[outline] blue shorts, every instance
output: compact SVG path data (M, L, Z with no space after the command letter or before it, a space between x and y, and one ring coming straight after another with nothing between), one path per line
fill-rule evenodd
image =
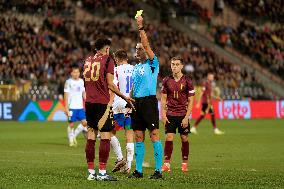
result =
M132 130L131 123L131 119L130 115L126 115L123 113L117 113L119 114L114 114L114 124L115 128L113 128L117 131L125 129L126 130Z
M85 110L83 109L69 109L69 111L71 115L68 120L70 122L75 122L79 121L86 120Z

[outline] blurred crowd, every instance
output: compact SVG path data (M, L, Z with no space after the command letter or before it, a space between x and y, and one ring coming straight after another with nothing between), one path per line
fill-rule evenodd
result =
M139 39L136 23L133 19L126 18L112 19L107 18L103 19L96 18L91 20L81 20L77 21L72 17L59 16L56 14L46 14L45 18L40 26L28 23L18 18L12 16L6 17L0 15L0 81L6 83L23 83L27 81L31 81L37 85L52 85L58 94L62 94L65 79L68 77L70 64L76 63L82 66L84 62L84 58L93 53L93 44L96 38L101 35L105 35L112 39L113 51L122 48L128 51L130 64L135 64L135 46ZM208 71L213 72L216 76L217 85L221 87L224 92L233 90L237 98L244 96L252 96L249 91L248 94L238 92L238 88L250 87L251 91L258 91L254 98L258 98L265 93L263 86L259 84L254 73L233 64L229 61L219 57L211 50L202 47L187 35L181 32L165 23L158 23L146 21L146 30L155 53L158 55L160 63L160 73L159 80L170 73L170 58L179 55L184 59L185 65L185 72L193 78L195 84L200 84L205 77ZM83 0L78 4L83 8L87 6L89 12L91 7L95 8L116 6L120 2L124 9L126 1L94 1ZM26 1L33 2L43 3L40 1ZM75 11L69 6L70 12ZM77 6L79 1L73 1ZM46 6L45 2L42 6Z
M255 20L256 18L258 19L262 18L273 21L274 22L279 22L283 23L284 21L284 1L282 0L225 0L226 3L233 8L239 12L242 16L251 18Z
M0 19L0 80L5 83L14 83L19 84L24 83L29 80L41 85L49 83L56 83L61 76L66 77L66 68L72 63L77 63L78 57L82 57L82 53L70 43L61 38L49 31L44 29L20 20L14 17L5 17L1 16Z
M127 13L128 16L134 16L136 10L137 10L134 2L132 1L134 0L94 0L72 0L77 6L82 7L87 10L91 13L95 14L98 12L102 14L107 13L105 14L112 15L116 15L120 13Z
M155 53L158 55L160 63L160 78L162 78L170 73L170 66L169 61L172 56L181 55L186 64L185 71L194 79L196 83L200 83L204 78L207 72L211 71L216 74L216 78L221 86L227 88L237 88L244 84L241 78L245 79L249 74L242 74L242 71L240 67L220 58L214 53L208 49L200 47L197 43L190 39L189 36L173 28L166 24L162 24L156 25L152 24L148 24L146 29ZM124 20L122 19L82 21L76 24L74 20L63 22L57 27L52 27L52 20L50 19L44 22L44 26L50 30L63 36L66 40L74 42L74 46L80 47L86 54L92 50L92 44L95 40L97 36L106 35L112 39L113 49L114 50L121 48L126 49L129 53L129 59L132 64L135 64L135 46L138 41L137 29L134 22L128 19ZM70 30L70 25L74 26L73 29Z
M57 15L66 16L66 17L74 15L74 10L72 7L71 2L64 0L1 0L0 3L0 10L13 10L22 13L35 14L39 14L48 16Z
M160 15L162 20L167 21L169 17L182 19L187 22L189 22L190 17L194 17L201 21L204 21L210 23L213 13L209 10L206 8L202 8L196 1L192 0L168 0L158 1L148 0L144 0L144 2L160 10ZM221 0L216 0L219 1Z
M216 42L223 46L229 45L233 47L242 53L257 61L261 65L266 68L267 68L273 73L278 75L284 79L284 28L282 27L272 30L267 27L260 29L252 25L246 24L245 22L241 22L239 26L235 29L228 27L222 27L220 26L215 28L215 38Z

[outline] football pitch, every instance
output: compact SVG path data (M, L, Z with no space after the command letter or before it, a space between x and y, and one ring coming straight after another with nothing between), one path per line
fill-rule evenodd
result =
M174 188L178 189L191 188L284 188L284 120L277 120L217 120L220 129L227 133L222 136L217 136L213 135L212 128L209 121L203 121L199 127L199 135L190 135L190 145L189 172L185 174L181 172L180 167L181 162L180 143L180 138L176 136L174 144L174 149L172 157L170 173L164 173L164 180L149 180L148 176L153 173L154 166L153 153L153 147L148 137L146 141L146 146L145 161L150 163L150 168L144 168L144 178L140 180L127 179L127 175L119 173L113 174L120 180L116 182L96 181L86 181L87 176L84 149L85 140L81 134L78 140L79 144L77 148L72 148L67 145L66 123L62 122L0 122L0 188L62 188L121 188L125 189L152 188ZM112 150L111 152L108 167L108 173L112 169L115 159ZM118 135L120 139L123 149L125 145L122 131ZM96 144L96 166L98 161L98 151L99 141ZM164 130L161 126L161 135L164 144Z

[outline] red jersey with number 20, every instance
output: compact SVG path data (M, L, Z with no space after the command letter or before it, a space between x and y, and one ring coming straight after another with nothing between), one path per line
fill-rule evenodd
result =
M193 96L195 95L195 91L191 79L185 76L182 76L179 81L175 81L175 80L172 75L164 78L161 92L164 94L167 94L167 115L174 116L185 116L187 111L188 99L188 97Z
M107 104L109 103L110 99L109 91L106 76L107 73L114 74L114 62L112 58L107 55L104 55L100 53L97 53L96 55L88 57L85 61L84 68L84 73L83 71L85 85L86 95L86 102L94 103ZM108 59L109 57L109 61L107 61Z

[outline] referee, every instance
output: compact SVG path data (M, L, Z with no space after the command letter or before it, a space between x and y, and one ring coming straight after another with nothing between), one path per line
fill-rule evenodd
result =
M159 64L158 59L152 50L149 44L147 36L143 26L143 20L142 15L135 19L137 21L141 42L136 45L136 57L139 62L134 68L132 78L133 76L133 87L131 93L132 96L135 100L135 110L132 117L133 119L132 126L135 133L135 146L136 168L132 175L129 176L129 178L143 178L142 165L144 158L144 151L145 130L148 129L149 131L151 140L154 148L155 170L154 174L150 176L150 179L161 179L162 177L161 170L163 153L162 146L159 136L159 119L158 102L156 96L157 77L159 72Z

